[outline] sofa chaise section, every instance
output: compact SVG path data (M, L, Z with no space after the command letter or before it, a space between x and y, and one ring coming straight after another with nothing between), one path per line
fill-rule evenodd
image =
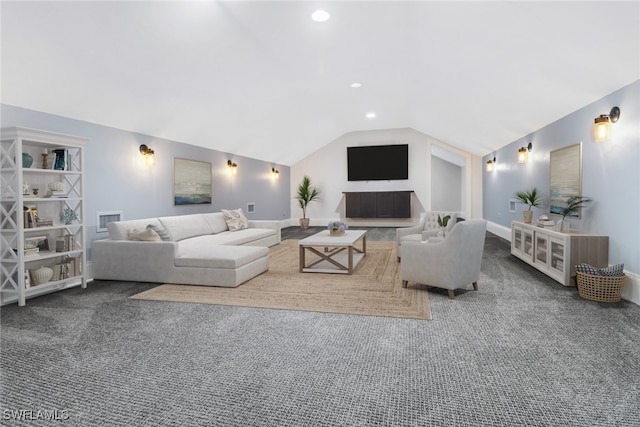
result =
M268 270L268 247L280 243L280 224L276 221L249 221L249 228L229 232L221 212L123 221L108 224L110 239L92 241L92 270L94 279L128 281L234 287ZM167 234L168 241L139 241L129 240L129 233L133 230L144 230L150 225L159 228Z

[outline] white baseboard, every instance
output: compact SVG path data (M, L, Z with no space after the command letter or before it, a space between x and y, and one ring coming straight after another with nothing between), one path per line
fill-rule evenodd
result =
M622 294L622 298L638 305L640 305L640 276L636 274L629 272L625 271L626 276Z
M487 231L488 231L510 242L511 242L511 228L498 224L493 222L487 221Z

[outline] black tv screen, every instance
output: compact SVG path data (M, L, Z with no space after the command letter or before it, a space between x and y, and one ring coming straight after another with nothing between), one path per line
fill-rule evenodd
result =
M347 147L348 181L391 180L404 180L408 179L408 144L401 144L399 145L363 146L355 147Z

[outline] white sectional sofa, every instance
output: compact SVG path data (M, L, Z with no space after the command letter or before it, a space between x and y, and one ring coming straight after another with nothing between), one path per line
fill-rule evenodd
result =
M91 262L93 278L97 280L111 280L235 287L268 270L268 248L281 242L280 225L278 221L248 221L248 228L230 231L222 212L210 213L141 219L109 223L107 227L110 239L92 241ZM150 227L166 240L158 241L143 241L131 240L132 234Z

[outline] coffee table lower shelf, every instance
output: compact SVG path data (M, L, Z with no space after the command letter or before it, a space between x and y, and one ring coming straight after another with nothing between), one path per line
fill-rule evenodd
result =
M349 257L348 253L340 253L332 256L330 259L341 265L340 267L324 259L320 259L303 267L300 271L310 273L328 273L351 274L364 257L364 253L353 253L353 263L351 271L349 269ZM339 248L347 251L349 250L346 248ZM307 247L307 250L314 250L311 248Z

